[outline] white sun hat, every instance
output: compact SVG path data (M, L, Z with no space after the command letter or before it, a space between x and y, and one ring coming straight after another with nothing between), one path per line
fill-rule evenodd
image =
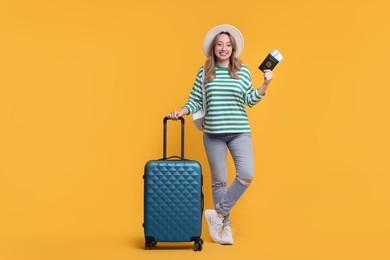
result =
M243 50L244 44L244 40L242 35L240 31L235 27L231 25L227 24L223 24L215 27L209 30L206 35L203 41L203 50L206 56L208 56L209 49L212 41L217 34L221 32L227 32L232 36L233 36L236 42L235 58L239 56Z

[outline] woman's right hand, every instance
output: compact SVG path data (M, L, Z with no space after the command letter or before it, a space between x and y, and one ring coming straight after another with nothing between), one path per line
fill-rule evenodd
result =
M188 114L188 110L187 108L183 108L179 111L173 111L168 114L167 117L170 119L176 120L184 115Z
M179 113L178 111L174 111L172 112L171 112L166 116L170 119L177 120L180 116L179 117Z

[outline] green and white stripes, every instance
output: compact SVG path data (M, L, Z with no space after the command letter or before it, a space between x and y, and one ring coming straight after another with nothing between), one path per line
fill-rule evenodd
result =
M227 133L250 132L250 128L244 105L251 107L259 102L264 95L259 95L252 85L252 81L250 73L246 66L243 64L241 69L238 73L240 79L233 79L229 74L227 68L216 66L216 78L212 81L205 84L206 93L207 113L204 124L204 131L208 133ZM192 114L202 107L202 79L203 67L198 71L195 83L185 106Z

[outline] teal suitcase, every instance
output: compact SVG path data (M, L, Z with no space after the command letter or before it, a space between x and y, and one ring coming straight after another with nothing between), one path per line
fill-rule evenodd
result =
M194 242L193 247L194 251L201 251L203 244L201 237L202 226L203 198L202 187L203 183L202 168L198 161L184 159L184 118L180 118L181 122L181 156L166 157L167 121L170 120L166 117L163 121L164 126L163 131L163 158L158 160L152 160L146 163L144 171L144 219L145 249L151 249L159 242Z

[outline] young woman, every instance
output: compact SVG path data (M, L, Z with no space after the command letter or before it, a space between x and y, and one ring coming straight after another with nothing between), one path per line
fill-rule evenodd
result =
M264 84L255 90L252 85L251 75L247 67L242 63L238 57L242 52L244 43L241 32L236 28L230 25L220 25L213 28L207 33L203 43L203 48L207 58L205 65L198 70L197 77L187 102L180 110L171 112L167 116L172 119L177 119L182 116L193 113L200 109L203 103L202 88L202 83L204 79L206 95L207 112L203 126L203 139L212 177L212 192L215 209L205 210L205 217L208 224L211 237L215 242L225 245L230 245L234 243L230 223L229 214L233 207L249 186L254 176L254 160L252 146L251 133L245 106L252 107L262 99L273 77L273 72L267 69L264 73ZM234 161L237 176L228 188L227 184L228 178L226 162L227 150L229 150ZM203 70L205 71L205 78L202 80Z

